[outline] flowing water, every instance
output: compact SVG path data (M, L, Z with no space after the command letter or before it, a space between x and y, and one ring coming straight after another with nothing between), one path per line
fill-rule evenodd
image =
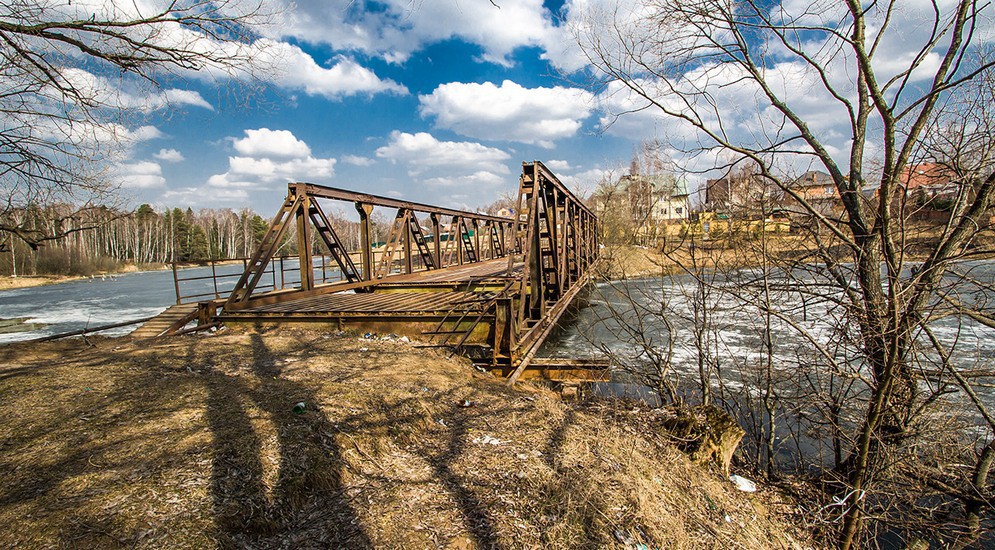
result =
M796 364L803 358L820 356L819 344L830 356L842 349L841 340L847 334L855 336L856 327L839 322L845 317L839 306L829 301L804 298L800 293L781 289L772 291L770 301L774 309L784 313L785 319L772 318L768 321L748 301L760 297L743 290L745 281L754 274L745 270L724 276L714 275L708 295L695 297L696 285L690 276L680 276L597 283L590 293L588 307L581 308L551 336L540 352L540 356L587 358L610 354L630 364L650 363L652 353L669 356L675 376L684 380L698 376L698 347L693 336L695 301L711 316L710 352L718 369L726 374L726 384L742 385L737 367L759 364L765 360L765 345L769 339L775 367ZM939 341L955 350L953 360L958 367L988 363L995 358L995 330L967 317L947 316L930 323L930 329ZM985 307L995 287L995 262L965 262L957 266L958 273L970 273L971 283L956 275L947 276L944 286L958 285L958 300ZM839 361L849 361L844 357L833 357Z
M176 302L172 270L163 270L111 275L42 286L0 291L0 319L24 318L26 324L42 324L42 328L31 331L0 334L0 343L19 341L153 316L163 311ZM205 279L185 283L180 291L185 295L213 293L213 280ZM179 270L182 277L206 277L212 274L210 266ZM217 266L218 274L241 273L242 265ZM137 326L126 326L100 333L106 335L122 335L131 332Z

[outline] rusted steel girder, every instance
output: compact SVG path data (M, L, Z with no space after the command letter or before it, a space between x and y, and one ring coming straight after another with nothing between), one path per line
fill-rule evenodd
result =
M266 267L276 254L289 228L296 223L298 253L301 269L300 292L311 292L315 287L311 252L312 233L316 233L337 263L346 283L360 290L368 285L359 284L391 277L395 253L399 253L403 272L409 274L415 272L414 260L416 253L422 265L422 270L441 269L449 264L443 254L440 216L452 219L446 242L447 249L455 241L457 264L481 262L479 227L485 227L491 233L487 259L503 257L508 253L504 233L512 231L513 220L499 217L306 183L288 184L288 195L224 306L224 310L233 311L251 306L254 299L253 293ZM360 247L359 254L361 269L357 267L333 229L319 204L318 199L352 202L360 217ZM395 208L397 212L387 245L378 264L372 245L370 219L375 207ZM427 242L417 217L418 213L427 215L433 226L432 243ZM293 299L294 294L274 292L267 300Z
M292 191L296 188L296 195L305 194L317 198L333 199L348 202L368 204L391 208L402 208L429 214L433 213L445 216L456 216L469 219L488 220L503 224L511 224L511 219L436 206L393 198L306 183L288 184Z
M515 237L526 272L517 285L516 299L508 304L513 309L508 313L510 326L510 364L517 367L508 379L512 385L532 360L538 348L571 301L586 285L591 275L591 268L599 255L597 231L597 219L593 212L560 181L552 172L539 161L524 162L517 203ZM513 255L509 260L509 270L519 258Z

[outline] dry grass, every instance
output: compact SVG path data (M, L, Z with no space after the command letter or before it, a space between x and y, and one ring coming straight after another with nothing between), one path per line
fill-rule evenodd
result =
M602 277L613 280L620 279L674 275L684 273L695 264L692 260L691 251L687 246L670 243L665 252L658 248L627 245L607 248L602 253L602 260L600 270ZM698 265L711 269L735 269L758 265L757 256L746 246L729 247L719 243L709 243L708 247L697 245L694 250L694 260ZM795 242L785 241L785 246L796 246Z
M92 275L57 275L53 274L43 275L0 276L0 290L8 290L41 286L99 277L105 275L132 273L142 270L165 270L168 266L164 264L153 264L138 266L131 264L123 264L110 271L100 271Z
M695 241L693 248L689 241L675 240L654 247L625 245L610 246L602 250L601 275L609 279L620 279L671 275L684 273L695 265L709 269L729 270L760 265L762 256L759 241L744 238L735 240ZM764 244L766 253L776 257L780 255L795 256L812 249L814 244L802 237L791 235L776 235L769 238Z
M570 548L633 547L640 542L660 548L792 548L812 546L805 536L793 531L785 498L769 488L753 496L740 493L718 475L694 465L645 421L654 413L593 404L567 405L545 390L512 391L463 362L396 341L377 341L318 332L261 330L174 338L152 344L105 338L91 348L78 341L0 348L0 468L0 547L288 548L365 547L402 548ZM298 417L291 409L302 400L308 411Z
M819 261L812 253L820 247L812 235L770 233L762 244L758 238L743 234L725 238L706 240L696 237L692 253L689 239L674 238L657 246L609 245L602 252L602 275L610 279L646 277L684 273L684 267L695 265L711 269L737 269L759 266L766 254L768 260L793 261ZM925 222L908 222L900 245L905 254L904 261L923 261L934 251L942 233L942 225ZM995 236L987 229L974 237L971 259L991 259L992 254L987 252L995 246ZM823 235L824 245L831 248L841 246L828 235Z

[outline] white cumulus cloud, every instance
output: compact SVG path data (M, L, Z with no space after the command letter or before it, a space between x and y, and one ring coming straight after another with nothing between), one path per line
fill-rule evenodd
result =
M212 175L207 182L208 187L236 189L255 189L270 188L276 183L288 183L294 181L304 181L315 182L331 178L334 174L334 167L337 161L333 158L316 158L307 144L286 130L271 130L267 128L245 130L243 138L232 138L233 147L238 154L228 158L229 168L225 173Z
M406 87L390 79L381 79L371 70L361 65L353 59L344 55L336 56L332 65L326 68L318 64L312 56L297 46L286 43L261 39L259 43L259 63L268 69L261 74L280 87L293 90L302 90L309 95L318 95L334 100L353 95L373 95L379 93L408 94Z
M373 159L366 157L354 155L345 155L341 157L342 162L355 166L366 167L374 165L376 161Z
M304 142L296 138L293 133L287 130L271 130L266 128L250 129L244 131L246 137L234 140L233 145L236 151L244 156L253 157L274 157L295 158L308 157L311 153L310 147Z
M481 186L497 186L507 182L510 178L486 171L478 171L470 174L455 176L438 176L424 180L424 184L435 186L443 186L447 187L458 186L469 189L479 188Z
M571 166L569 162L565 160L557 160L548 160L542 161L546 166L555 172L558 172L571 170Z
M71 124L64 124L48 118L36 120L35 127L38 136L44 139L63 143L67 149L76 148L85 149L95 163L108 162L119 162L131 159L135 148L140 143L163 137L163 133L155 126L145 125L132 128L116 123L99 123L84 121L76 121Z
M435 117L435 126L452 130L467 137L513 141L551 147L554 140L574 136L594 109L594 95L585 90L558 86L552 87L527 88L506 79L500 86L490 83L449 83L441 85L430 94L420 96L420 111L423 116Z
M334 167L336 160L332 158L317 158L309 157L285 160L274 160L269 158L229 157L229 173L242 177L266 182L300 180L328 179L334 172Z
M162 174L161 166L158 163L150 161L141 161L133 163L124 163L117 166L115 172L118 180L122 187L138 189L144 189L164 187L166 185L166 181Z
M275 0L286 7L285 22L269 31L273 37L291 36L311 43L328 44L337 50L360 52L381 57L390 62L403 62L413 53L430 44L456 38L481 47L483 60L509 66L512 53L519 47L538 46L550 41L546 36L553 32L552 14L543 6L543 0L520 0L512 2L496 2L500 7L486 1L458 2L423 2L413 3L408 0L385 0L376 4L379 9L370 10L367 4L345 0L307 1Z
M426 131L413 134L397 131L393 131L390 136L390 143L377 149L376 155L396 163L402 163L408 166L412 175L417 175L430 168L447 168L453 170L483 170L507 175L509 169L505 162L510 159L510 155L504 151L473 142L460 142L440 141Z
M200 107L208 110L213 111L214 107L202 97L200 93L192 90L168 89L163 94L166 101L169 105L186 105Z
M597 188L597 185L612 171L602 168L594 168L572 174L565 174L557 173L557 177L572 191L581 198L588 196Z
M185 160L185 158L182 153L175 149L166 149L164 148L154 155L155 158L166 162L181 162Z
M507 152L473 142L440 141L429 133L421 132L413 134L395 131L390 134L390 142L376 151L377 156L406 168L410 177L417 178L421 184L431 186L461 186L464 190L481 191L480 195L491 195L501 184L509 187L517 181L509 175L508 161L512 158Z
M243 189L238 189L211 187L186 187L167 191L161 196L162 203L169 207L180 206L201 207L206 203L214 205L223 204L238 206L244 206L249 198L249 193Z
M65 84L72 87L79 95L108 108L127 110L135 110L146 113L173 107L191 106L204 108L213 111L213 106L204 99L198 91L171 88L162 90L143 82L122 78L114 79L92 73L84 69L68 67L62 70L59 75L65 80Z
M176 73L181 76L213 84L229 79L247 81L266 82L287 90L301 90L310 95L318 95L334 100L353 95L386 93L407 94L407 88L389 79L382 79L348 55L338 54L327 67L317 63L313 56L294 44L271 37L263 37L251 42L232 41L222 42L190 26L172 25L156 25L154 33L146 31L141 39L152 47L177 49L200 54L223 61L205 61L194 67L176 69ZM121 103L133 102L138 109L153 110L169 105L187 105L213 109L211 105L196 91L173 89L154 94L137 94L126 88L142 81L125 77L120 83L92 75L82 74L72 76L86 83L86 79L104 79L96 84L101 94L122 95ZM78 1L64 6L68 19L88 19L96 13L116 21L160 10L163 6L141 0L137 0L126 6L119 2L96 2ZM251 3L230 2L213 8L219 13L248 10ZM258 31L275 30L272 26L260 25ZM273 36L290 36L279 29ZM248 15L246 21L251 25L254 16ZM288 5L287 12L294 12L294 8Z

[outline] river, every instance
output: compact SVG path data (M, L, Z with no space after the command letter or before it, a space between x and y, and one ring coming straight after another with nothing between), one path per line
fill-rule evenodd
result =
M648 348L665 355L669 351L675 375L683 377L697 376L697 348L692 337L695 284L690 276L675 276L662 279L656 278L596 283L591 291L588 306L580 309L549 338L539 355L549 357L596 357L607 352L629 363L649 362ZM728 365L731 382L736 385L736 366L760 362L768 329L756 307L751 307L743 282L751 274L746 270L726 276L714 276L709 294L699 303L708 309L712 322L711 352L719 366ZM799 293L781 290L772 294L771 301L791 322L771 319L769 332L775 363L781 365L796 364L800 356L814 354L816 341L831 351L844 347L846 336L854 337L856 328L848 323L839 305L809 297L803 300ZM995 359L995 330L966 317L946 316L930 323L930 328L940 342L955 349L954 359L963 367L965 362L984 363ZM948 275L943 286L958 285L957 298L964 303L973 303L985 310L995 287L995 261L958 263L956 273ZM970 274L970 284L963 276ZM645 341L638 334L649 335Z
M0 291L0 319L24 318L29 325L35 323L45 325L38 330L0 334L0 343L14 342L120 322L140 319L156 315L176 302L172 270L160 270L102 276L42 286ZM184 283L181 289L183 295L213 293L213 281L206 279ZM179 270L183 278L204 277L211 275L211 267L196 267ZM217 266L218 274L236 274L242 272L242 264ZM135 330L134 325L101 332L105 335L123 335Z

